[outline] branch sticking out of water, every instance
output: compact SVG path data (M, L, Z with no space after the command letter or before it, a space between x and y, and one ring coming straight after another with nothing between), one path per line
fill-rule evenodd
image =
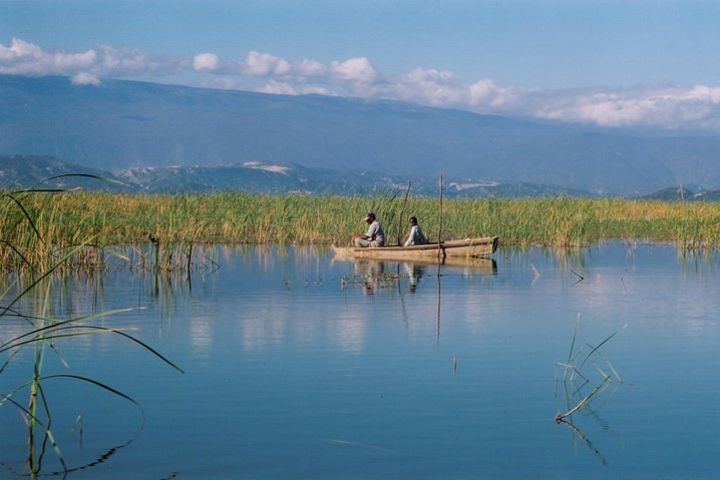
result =
M558 414L555 419L556 423L560 423L561 421L577 412L581 409L586 405L587 405L591 398L603 390L607 384L610 380L609 376L605 375L603 381L597 386L587 395L583 398L570 410L563 414Z
M579 323L579 317L573 333L567 362L556 363L563 368L562 382L568 406L565 413L558 413L555 418L556 423L560 423L587 406L593 398L600 394L614 379L622 384L622 378L616 368L606 359L605 363L613 375L606 374L604 370L597 365L593 364L599 374L601 379L591 391L578 400L575 400L590 382L591 375L584 372L583 369L588 361L594 356L613 338L628 325L626 324L595 346L586 344L590 350L587 354L584 346L576 348L578 339Z

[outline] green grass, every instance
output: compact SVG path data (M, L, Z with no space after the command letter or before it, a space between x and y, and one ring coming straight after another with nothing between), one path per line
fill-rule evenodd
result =
M376 210L391 244L408 229L406 218L399 222L403 200L395 197L358 198L292 195L278 196L235 193L184 195L124 195L75 192L59 194L24 194L20 199L26 212L18 208L16 201L6 196L0 204L0 265L6 268L23 264L22 255L34 264L49 263L88 238L93 245L151 245L151 238L160 242L168 268L190 245L220 243L345 245L353 235L366 229L362 219L366 210ZM445 200L443 208L443 238L498 235L502 245L566 247L578 247L606 239L647 240L676 243L682 249L714 249L720 246L720 203L673 203L612 199L594 200L563 198L523 200ZM425 233L432 239L436 239L439 223L438 200L410 197L402 216L416 215ZM98 265L102 254L90 247L72 257L75 266ZM176 249L175 259L167 259L171 248Z

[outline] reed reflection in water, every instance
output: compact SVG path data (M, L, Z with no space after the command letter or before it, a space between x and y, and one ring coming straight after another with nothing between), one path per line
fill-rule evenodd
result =
M142 405L129 395L112 386L99 376L87 376L72 367L63 352L89 345L90 337L124 339L182 373L181 368L126 329L106 322L108 317L129 312L130 308L100 311L99 298L102 293L102 277L93 273L83 276L65 274L57 275L51 270L30 276L20 273L3 279L7 284L1 299L0 318L3 322L3 340L0 344L0 353L4 358L0 371L0 406L3 414L16 413L25 427L25 434L19 433L9 436L10 444L25 438L26 451L23 463L0 458L0 465L13 475L34 478L45 475L66 477L71 474L85 471L102 464L116 453L132 444L145 427L145 415ZM104 415L96 409L97 405L111 408L113 421L121 420L105 440L105 447L95 443L89 448L83 448L86 419L103 419ZM79 279L86 286L84 293L92 298L80 307L90 313L74 315L77 300L72 293L72 279ZM87 403L92 398L98 403ZM127 417L128 406L132 416ZM27 405L22 401L27 396Z

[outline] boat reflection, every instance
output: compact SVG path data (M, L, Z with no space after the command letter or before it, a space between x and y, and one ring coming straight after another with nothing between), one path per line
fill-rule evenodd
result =
M437 277L455 273L465 276L488 276L497 274L497 264L494 259L474 258L469 259L451 258L446 258L444 262L416 261L409 262L397 261L385 261L370 259L335 259L333 261L349 262L352 266L351 273L342 278L341 287L354 286L362 287L368 295L379 289L392 287L404 280L407 281L409 293L415 293L423 277Z

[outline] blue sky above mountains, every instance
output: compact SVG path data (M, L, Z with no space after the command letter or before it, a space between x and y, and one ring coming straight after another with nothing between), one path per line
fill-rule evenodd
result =
M717 32L720 6L717 2L629 1L475 1L270 1L220 1L124 1L0 1L0 73L23 75L68 75L76 85L97 86L106 78L129 78L190 85L289 94L311 93L401 100L425 105L607 126L639 126L720 131L720 36Z

